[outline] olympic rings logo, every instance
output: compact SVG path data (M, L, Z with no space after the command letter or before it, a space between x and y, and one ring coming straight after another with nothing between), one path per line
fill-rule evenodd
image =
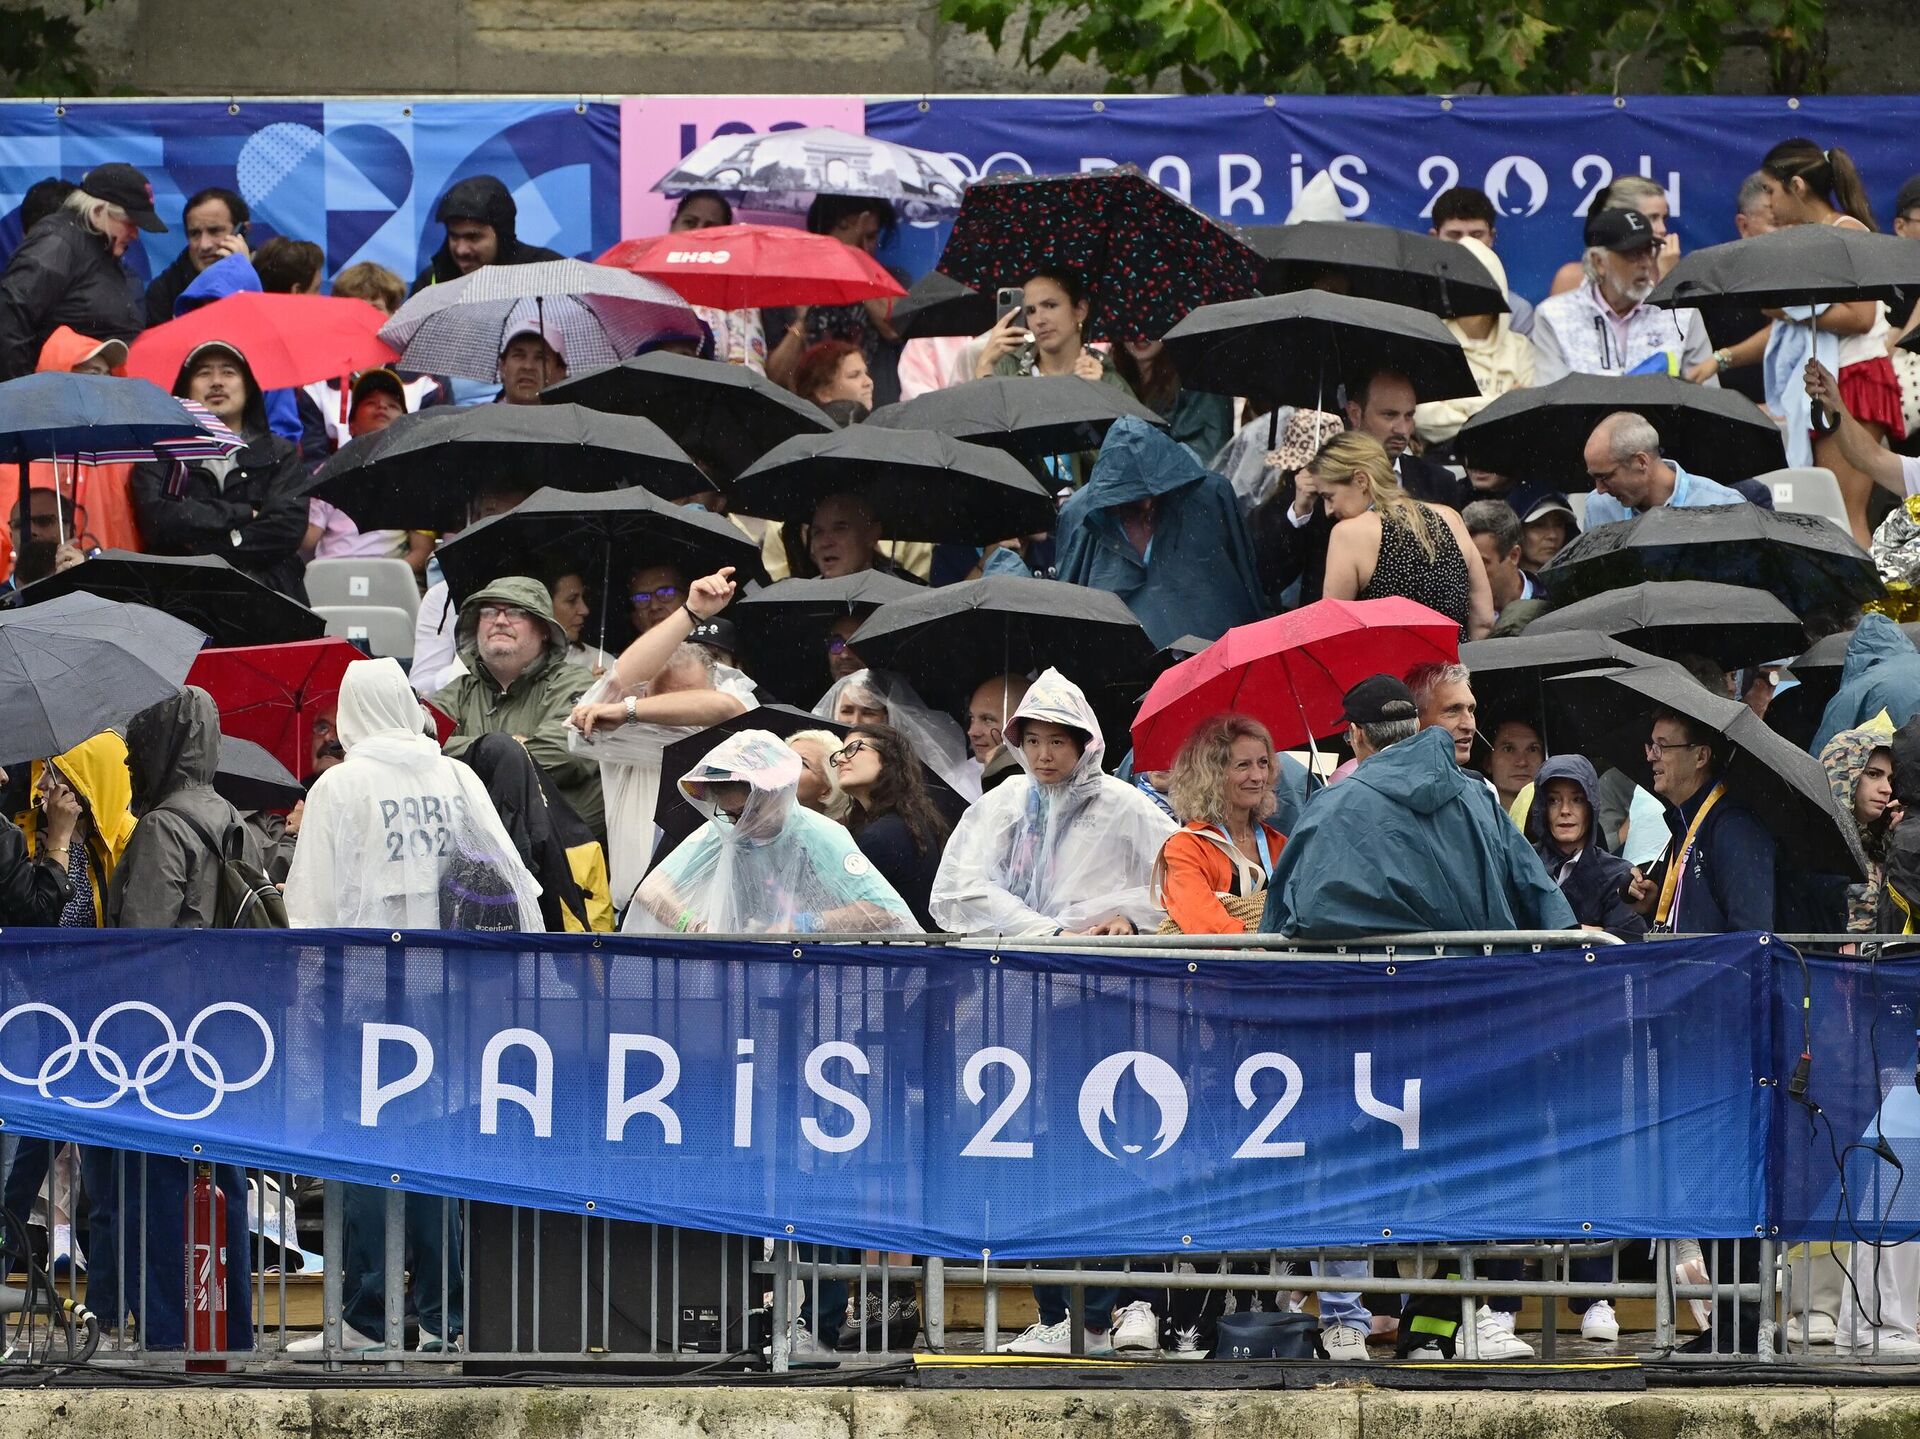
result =
M214 1112L226 1096L256 1086L270 1071L276 1054L273 1033L264 1018L251 1007L235 1002L219 1002L202 1009L180 1034L164 1011L147 1002L125 1001L109 1006L98 1014L82 1039L74 1022L61 1010L42 1002L24 1002L0 1015L0 1036L15 1018L32 1013L45 1014L64 1030L68 1039L44 1058L37 1075L18 1075L0 1059L0 1077L17 1085L36 1088L43 1098L54 1098L50 1088L73 1071L84 1056L97 1076L115 1089L104 1100L58 1096L64 1104L89 1109L109 1108L131 1092L137 1092L142 1105L159 1116L182 1122L198 1121ZM257 1068L244 1079L229 1080L215 1054L197 1039L203 1023L222 1013L242 1014L259 1029L264 1052ZM101 1030L112 1018L126 1012L152 1016L165 1038L145 1054L130 1073L125 1058L100 1040ZM180 1113L156 1103L149 1089L171 1074L177 1057L190 1075L212 1093L201 1109Z

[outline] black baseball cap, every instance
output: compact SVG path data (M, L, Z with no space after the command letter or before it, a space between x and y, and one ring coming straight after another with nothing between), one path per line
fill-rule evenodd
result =
M729 619L716 617L698 623L688 632L687 641L730 655L736 653L737 647L735 627Z
M1920 174L1916 174L1905 181L1897 193L1894 205L1894 213L1896 217L1904 217L1912 211L1920 208Z
M1585 245L1623 253L1643 249L1659 243L1647 218L1636 210L1606 210L1588 214L1584 234Z
M83 176L79 187L87 194L121 208L138 228L153 233L166 233L169 228L155 212L153 188L143 173L129 164L113 162L94 167Z
M1363 726L1417 718L1418 710L1411 691L1403 681L1390 675L1378 674L1361 681L1346 692L1343 698L1342 717L1350 723Z

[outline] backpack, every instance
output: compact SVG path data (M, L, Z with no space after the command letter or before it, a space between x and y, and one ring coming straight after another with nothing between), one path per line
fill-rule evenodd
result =
M197 820L175 808L167 812L186 823L220 862L212 928L267 928L283 929L290 928L283 893L263 872L243 857L244 845L237 828L229 829L225 845L216 842L208 830Z

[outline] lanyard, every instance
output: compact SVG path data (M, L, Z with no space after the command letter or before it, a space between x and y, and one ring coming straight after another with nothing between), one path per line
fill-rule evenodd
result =
M1678 895L1680 882L1702 823L1725 792L1725 783L1717 783L1709 793L1688 828L1678 855L1665 877L1656 913L1656 924L1662 926L1667 924Z
M1255 822L1253 829L1259 856L1259 862L1268 881L1272 878L1274 863L1270 851L1265 826ZM1230 852L1236 855L1242 855L1225 826L1214 826L1227 842Z

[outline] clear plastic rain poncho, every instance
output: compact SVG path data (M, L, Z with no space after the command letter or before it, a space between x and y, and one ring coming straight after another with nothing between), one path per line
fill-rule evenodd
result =
M626 905L651 863L658 838L657 819L662 757L666 747L700 732L701 726L670 726L645 722L598 730L590 742L570 726L565 730L569 752L598 761L608 835L609 891L616 908ZM758 707L754 682L738 669L716 664L713 675L715 691L735 696L748 710ZM623 700L630 691L620 685L611 670L583 694L581 703L604 703ZM638 698L649 694L645 685L631 691Z
M642 882L622 926L627 933L915 932L919 929L906 903L872 865L843 826L798 805L796 792L803 765L799 756L775 735L763 730L745 730L728 737L679 781L679 789L709 821L668 855Z
M1097 720L1080 689L1051 668L1037 680L1004 728L1005 742L1029 773L1006 780L988 793L964 815L949 841L932 888L930 906L934 921L949 932L1037 935L1079 931L1118 915L1147 932L1165 917L1148 895L1152 870L1163 843L1178 826L1134 787L1101 772L1105 743ZM1091 737L1069 778L1059 784L1043 785L1034 779L1018 740L1024 721L1046 721L1084 732Z
M864 669L834 683L812 710L817 717L850 724L836 713L843 698L850 689L861 708L885 710L888 725L900 732L916 755L970 805L981 796L980 768L973 762L965 733L952 717L928 706L905 677L893 671Z
M538 886L501 823L487 791L472 768L446 757L423 729L425 715L405 674L393 659L384 658L354 662L345 669L334 721L347 758L321 775L310 792L284 891L291 926L543 932Z

